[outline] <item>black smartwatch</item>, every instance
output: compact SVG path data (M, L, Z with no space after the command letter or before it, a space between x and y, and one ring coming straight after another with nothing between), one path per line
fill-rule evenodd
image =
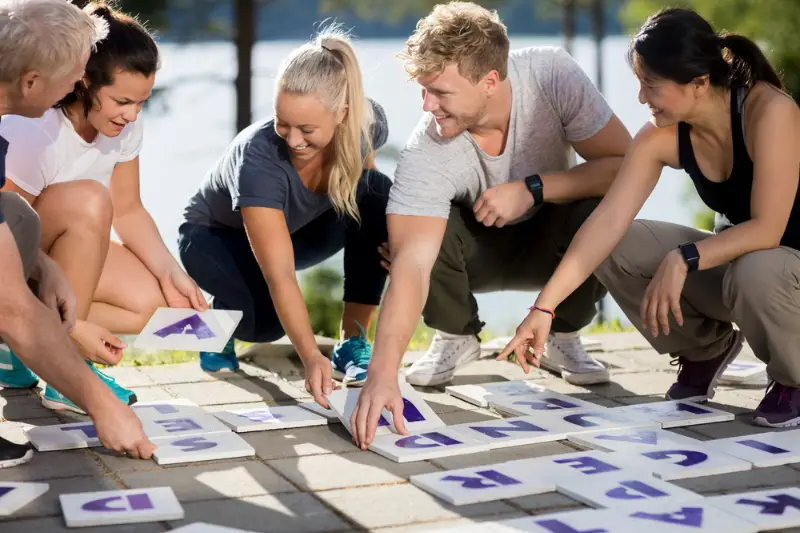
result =
M679 245L679 249L688 268L688 272L692 272L697 270L699 265L699 253L695 244L691 242L687 242Z
M534 199L534 206L540 205L544 203L543 196L543 183L541 178L539 174L535 174L526 178L525 179L525 183L528 189L531 193Z

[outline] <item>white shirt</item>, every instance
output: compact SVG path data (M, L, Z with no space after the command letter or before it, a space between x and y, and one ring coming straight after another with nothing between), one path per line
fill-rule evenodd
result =
M141 117L134 122L127 124L118 137L109 138L99 132L93 142L87 142L76 132L71 122L60 109L50 109L40 118L32 119L14 115L6 115L0 123L0 135L9 141L9 148L6 160L6 176L25 192L37 196L49 185L83 179L95 180L108 187L116 163L130 161L138 157L142 142L143 128Z

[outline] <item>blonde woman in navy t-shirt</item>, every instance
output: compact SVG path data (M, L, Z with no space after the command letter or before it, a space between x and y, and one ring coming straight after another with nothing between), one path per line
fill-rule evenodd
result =
M254 342L271 342L287 334L305 366L307 388L321 405L327 405L322 395L333 388L332 377L339 377L353 386L364 382L372 350L365 336L380 301L387 274L378 250L387 239L385 212L391 181L374 168L374 152L387 138L386 119L380 106L365 97L357 58L348 37L333 27L322 32L316 39L292 52L283 62L277 75L274 119L259 121L242 131L217 161L185 211L185 223L180 227L179 250L187 271L213 298L213 308L244 311L233 338ZM320 352L295 273L325 260L344 249L344 307L341 324L342 340L335 348L332 361ZM207 371L234 370L238 367L232 339L222 353L201 353L201 367Z

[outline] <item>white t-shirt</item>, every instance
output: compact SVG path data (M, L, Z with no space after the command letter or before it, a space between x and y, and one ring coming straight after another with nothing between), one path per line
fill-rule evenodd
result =
M570 143L592 137L606 125L613 116L612 109L577 62L562 49L555 47L532 47L512 51L509 56L508 75L512 91L512 103L508 135L504 152L497 156L486 155L466 130L453 139L440 138L432 113L425 112L401 154L387 208L387 214L412 215L448 218L452 202L471 208L484 191L497 185L524 179L532 174L567 170L577 162ZM521 218L518 222L532 215L533 210Z
M27 193L37 196L49 185L83 179L95 180L108 187L116 163L133 160L138 156L142 143L143 127L141 117L134 122L126 125L119 136L111 138L99 133L92 143L86 142L75 130L71 122L60 109L50 109L40 118L32 119L14 115L5 116L0 124L0 135L9 141L9 147L6 162L6 177Z

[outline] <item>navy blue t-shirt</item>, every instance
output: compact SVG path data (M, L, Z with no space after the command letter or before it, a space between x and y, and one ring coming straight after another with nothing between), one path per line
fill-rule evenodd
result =
M243 229L244 225L240 210L243 207L263 207L283 210L291 234L333 207L327 195L314 193L307 188L291 163L286 142L275 131L274 120L264 120L253 124L239 133L206 176L198 191L190 200L184 212L184 217L187 222L213 227ZM388 137L388 127L385 113L380 105L371 100L375 119L371 132L373 149L377 149L384 145Z

